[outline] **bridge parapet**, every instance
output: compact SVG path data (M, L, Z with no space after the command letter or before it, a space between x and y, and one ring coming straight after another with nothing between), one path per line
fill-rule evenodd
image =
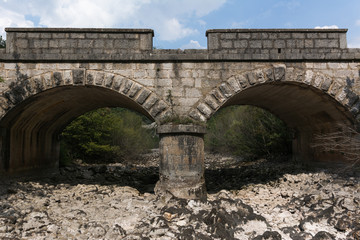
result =
M342 49L347 47L346 36L347 29L214 29L206 31L206 35L208 38L208 49L213 50L224 51L230 53L238 52L249 53L253 53L255 49L259 53L267 53L277 54L284 50L292 50L296 53L300 53L304 50L315 49Z
M77 29L71 28L6 28L7 36L7 53L14 54L65 54L86 54L90 56L98 54L117 54L138 53L144 51L148 51L152 50L152 39L154 34L153 30L147 29L97 29L81 28Z

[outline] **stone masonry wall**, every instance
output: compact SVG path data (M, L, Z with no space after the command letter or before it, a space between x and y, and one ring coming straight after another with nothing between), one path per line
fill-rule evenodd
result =
M206 34L208 38L208 50L220 51L226 53L260 54L265 55L277 55L285 52L289 52L293 54L299 54L303 52L308 53L331 52L332 49L343 49L347 47L346 36L347 29L262 29L255 30L253 29L217 29L215 30L208 30Z
M268 71L274 72L279 64L285 67L284 77L279 81L291 83L302 83L327 92L343 105L348 105L349 97L354 98L354 105L360 95L360 63L327 62L312 62L304 63L298 62L284 64L280 62L275 63L267 62L260 63L256 62L203 62L157 63L4 63L0 63L0 92L7 91L12 82L16 82L20 74L29 78L37 77L45 82L53 81L56 72L62 72L72 74L72 70L81 69L85 70L85 78L88 79L88 75L98 71L101 76L105 74L115 74L125 79L130 80L160 96L162 101L169 103L169 94L171 97L173 110L180 115L187 115L192 108L196 107L199 103L204 102L211 113L215 111L225 102L240 91L256 85L253 75L254 73L258 82L265 80ZM206 113L201 112L204 116L208 117ZM351 97L352 92L357 94Z
M153 30L143 29L70 29L40 28L32 28L28 29L18 28L6 28L7 36L7 53L18 54L54 54L54 58L56 55L77 54L79 55L84 54L118 54L133 53L152 50L152 46Z

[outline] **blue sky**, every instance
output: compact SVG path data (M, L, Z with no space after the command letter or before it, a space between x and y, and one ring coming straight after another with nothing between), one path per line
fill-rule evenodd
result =
M360 48L360 0L354 0L231 0L32 0L0 0L0 34L5 37L4 27L89 27L124 28L150 28L155 30L154 46L158 48L206 48L206 40L205 33L207 29L240 28L313 28L317 27L344 28L349 29L347 36L349 47Z

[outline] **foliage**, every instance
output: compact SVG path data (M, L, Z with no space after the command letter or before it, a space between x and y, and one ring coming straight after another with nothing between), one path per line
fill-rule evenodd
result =
M215 152L225 152L241 156L247 159L252 159L262 157L274 157L282 155L289 155L291 151L291 134L284 123L268 111L256 107L248 106L231 106L219 111L208 123L208 131L205 137L205 145L207 150Z
M0 38L0 48L5 48L6 46L6 42L2 37L1 35Z
M64 149L61 154L64 160L71 158L79 158L87 162L105 161L107 162L116 161L120 161L126 158L131 158L139 154L143 153L152 148L156 147L158 141L152 129L146 129L141 126L149 122L138 114L127 109L115 108L102 108L85 114L79 117L66 127L62 134L63 141L62 145Z

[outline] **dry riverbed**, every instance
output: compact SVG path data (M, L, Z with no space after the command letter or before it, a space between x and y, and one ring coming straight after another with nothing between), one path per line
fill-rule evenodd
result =
M145 156L147 160L133 164L88 165L82 164L61 168L58 174L41 178L27 177L0 180L0 239L197 239L360 239L360 183L359 168L352 168L344 171L343 167L327 169L311 168L291 162L271 162L264 160L248 163L235 158L216 155L206 155L206 177L208 193L208 200L204 202L191 200L187 201L169 197L156 197L152 191L158 178L158 159L156 153Z

